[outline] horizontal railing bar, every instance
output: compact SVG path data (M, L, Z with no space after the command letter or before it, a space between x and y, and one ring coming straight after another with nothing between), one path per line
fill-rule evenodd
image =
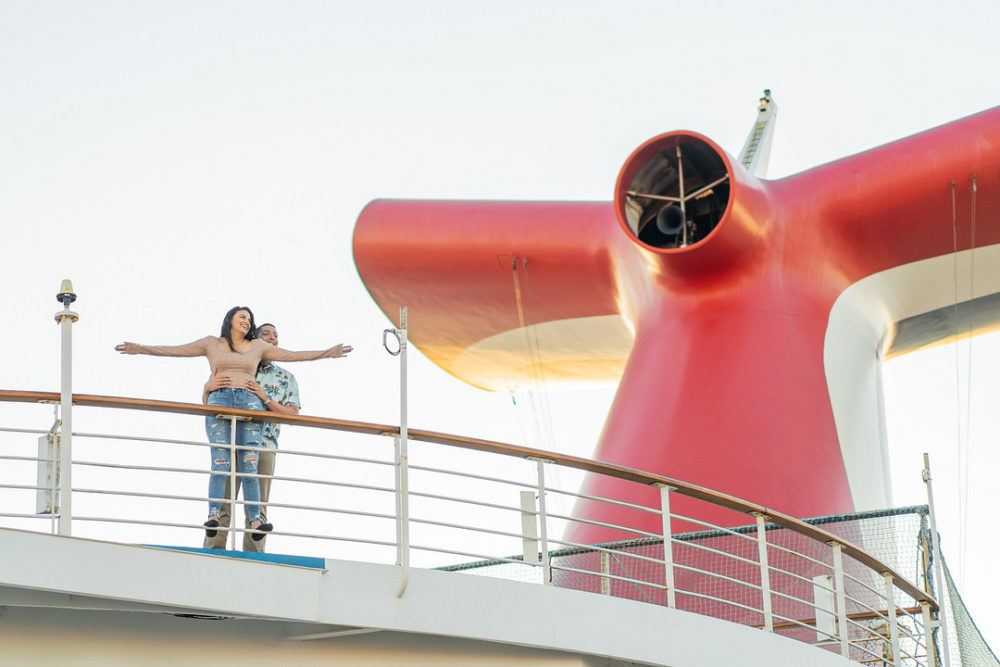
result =
M37 490L51 491L53 490L51 486L24 485L10 484L0 484L0 488L5 488L15 490Z
M228 498L218 498L169 494L162 494L146 492L81 488L73 487L73 493L85 493L95 495L104 495L188 501L193 502L217 502L221 504L229 504L233 502ZM396 520L396 515L356 510L352 510L315 506L310 506L268 502L263 505L270 507L297 509L344 514L391 520ZM239 506L263 504L259 502L249 502L238 498L234 503Z
M456 529L496 535L504 537L508 537L520 540L524 537L521 533L517 533L477 527L433 520L416 518L411 514L408 520L412 523L416 523Z
M780 619L780 622L774 622L773 625L774 630L785 629L790 629L797 626L801 628L823 634L831 640L837 640L837 635L815 627L815 620L809 621L800 620L787 617L772 611L772 615L774 619ZM762 626L754 626L757 627L764 627Z
M479 501L423 492L418 492L410 490L409 493L410 497L418 497L449 502L461 503L471 505L521 513L524 512L523 508L514 506L502 505L483 501Z
M587 519L578 517L569 517L565 515L553 515L550 513L546 516L555 517L574 523L603 527L637 535L642 535L660 540L662 540L662 535L655 533L646 531L636 528L618 525L591 519Z
M138 465L134 464L124 464L96 461L87 461L75 460L71 462L75 466L82 466L142 471L161 472L168 472L190 474L212 474L211 470L203 467L195 469L191 468L170 467ZM240 473L238 476L243 477L259 476L261 475L247 474ZM218 474L229 474L227 473L215 473Z
M845 594L845 601L848 603L852 603L876 615L872 620L876 619L888 622L888 614L883 612L876 608L862 601ZM884 602L886 600L882 599L880 600Z
M463 551L438 547L432 547L411 543L410 548L434 553L438 553L468 557L482 560L510 562L535 568L541 566L532 563L528 563L521 560L515 560L502 557L493 556L472 552ZM449 566L440 566L444 568Z
M862 588L868 591L879 599L885 599L885 590L877 590L844 571L845 580L850 580Z
M869 649L865 644L874 641L878 641L883 643L883 645L887 642L887 638L879 636L877 639L874 637L868 637L861 640L848 641L853 647L854 649L871 656L877 661L884 661L885 659L884 655L880 655ZM865 663L865 660L858 660L857 662Z
M468 567L464 562L463 564L439 566L433 569L443 571L465 573L469 573L488 570L490 567L508 565L519 565L531 568L541 568L540 563L525 562L522 557L481 557L479 563L488 563L488 565L481 565L477 567ZM429 548L424 550L430 550Z
M758 569L760 565L757 560L751 559L712 547L694 542L681 542L679 541L674 543L700 551L711 553L725 557L754 567Z
M849 646L860 653L870 655L875 660L869 659L864 659L864 655L860 656L862 659L856 662L865 663L873 663L882 662L886 661L885 657L874 652L868 645L875 643L876 648L884 649L891 645L888 637L880 635L876 633L871 633L854 639L848 639Z
M290 455L339 461L355 463L360 463L392 467L396 465L394 461L390 460L373 459L361 457L355 457L346 455L322 453L323 452L309 452L301 450L289 449L283 447L279 450L272 448L264 448L264 451L280 451L283 455Z
M529 481L522 482L503 478L499 478L462 471L457 471L417 465L413 464L409 464L407 468L411 471L417 470L417 471L448 475L491 482L530 489L536 488L536 483Z
M656 515L662 515L662 510L624 501L607 498L606 497L572 492L570 491L547 487L546 492L559 494L576 498L590 500L616 506L642 511Z
M692 523L706 527L720 534L709 538L698 538L701 539L713 539L716 537L736 537L755 544L757 540L756 535L752 535L715 524L691 517L672 513L670 518L689 523ZM678 543L688 543L691 541L685 540L679 540Z
M847 624L856 628L863 633L871 631L863 625L859 623L854 619L848 618L847 620Z
M628 551L602 547L597 545L583 544L565 540L557 540L549 537L548 542L575 548L580 548L617 556L620 555L639 560L650 562L657 565L665 565L665 560L634 553ZM559 556L558 554L550 553L550 558L568 557L566 556Z
M761 586L748 581L736 579L727 575L676 563L673 565L677 569L695 573L709 577L733 583L757 591L761 591ZM683 590L678 587L678 591Z
M916 621L920 618L921 611L921 607L910 607L906 608L896 608L896 617L910 618ZM874 620L877 616L869 612L852 612L845 615L850 619L859 620ZM815 617L806 619L800 619L802 622L807 623L809 628L814 628L816 621ZM837 616L831 611L830 616ZM776 623L775 629L780 628ZM792 621L795 619L787 619L786 620ZM884 613L880 611L879 615Z
M131 440L142 442L148 442L170 444L180 444L204 447L218 447L229 448L228 444L217 444L200 441L146 437L129 435L74 432L74 437L86 437L98 439ZM282 449L282 454L343 461L373 464L387 466L395 466L394 462L390 461L316 452L309 452L292 449ZM273 448L262 446L249 446L241 445L236 448L245 451L255 451L262 452L277 451Z
M769 542L767 546L772 549L778 550L790 555L796 556L806 561L811 562L816 565L823 567L832 572L834 568L831 564L821 561L803 553L795 551L781 545L775 543Z
M822 543L834 543L842 546L843 553L876 572L890 574L899 581L898 587L915 600L925 602L936 612L939 605L932 595L922 590L873 556L843 538L823 529L763 506L703 487L624 466L515 445L412 428L407 428L408 439L528 459L542 460L584 471L653 486L668 486L674 489L673 493L700 500L745 514L760 514L772 523ZM291 424L339 431L391 436L399 435L399 427L361 422L300 415L287 415L271 412L226 408L224 414L248 418L252 421ZM219 407L176 402L81 394L72 394L72 402L78 406L139 410L203 416L216 416L220 414ZM60 401L60 395L55 392L39 392L0 390L0 402L35 403Z
M0 455L0 460L20 461L42 463L54 463L53 459L40 458L36 456L32 457L25 456L5 455Z
M604 579L609 579L644 587L651 588L661 591L666 592L666 587L662 584L629 578L614 574L576 568L569 566L559 566L552 564L551 569L591 576Z
M185 524L169 522L147 521L103 517L81 516L74 515L74 520L104 523L114 523L134 525L142 525L185 528L204 530L204 526L200 524ZM274 531L267 534L271 536L278 535L288 537L296 537L362 543L395 548L397 543L357 537L348 537L280 531ZM216 530L227 532L236 532L240 533L253 532L253 529L219 526ZM154 545L140 545L144 546L156 546Z
M27 434L31 434L42 435L50 433L48 430L34 429L25 429L10 427L0 427L0 432L22 433Z
M395 493L395 489L391 487L384 487L352 483L350 482L318 480L307 478L285 476L269 475L258 473L244 473L238 472L235 476L248 478L269 479L276 481L285 481L374 491ZM203 475L219 475L230 476L230 472L222 471L214 471L204 468L197 469L156 466L146 466L127 464L119 464L103 462L79 461L73 461L74 466L84 466L157 472L172 472Z
M763 615L763 610L752 607L730 600L716 597L711 595L698 593L683 589L677 588L674 592L678 595L684 595L701 599L708 600L736 607L754 613Z
M828 587L822 584L818 584L810 578L784 569L773 565L769 565L769 570L773 573L777 573L790 578L797 579L811 586L816 585L823 589L832 593L837 593L833 587Z
M784 591L777 590L772 587L770 592L774 595L782 598L791 602L815 609L817 609L816 605L814 601L805 599Z
M203 447L219 446L226 447L229 445L216 445L203 441L198 441L163 438L156 438L145 436L124 435L81 432L74 431L72 436L79 437L97 439L126 440L167 444L178 444ZM258 450L262 448L240 447L240 449L251 449Z

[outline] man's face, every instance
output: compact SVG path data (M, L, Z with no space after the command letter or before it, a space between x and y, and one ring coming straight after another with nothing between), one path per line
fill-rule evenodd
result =
M259 330L259 338L275 346L278 346L278 335L276 330L273 326L265 325Z

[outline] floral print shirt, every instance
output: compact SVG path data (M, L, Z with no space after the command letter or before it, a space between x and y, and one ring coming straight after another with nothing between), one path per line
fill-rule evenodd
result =
M271 362L259 370L256 376L256 380L272 400L280 404L301 407L297 383L293 374ZM273 423L265 423L262 432L262 447L277 449L277 441L280 431L280 425Z

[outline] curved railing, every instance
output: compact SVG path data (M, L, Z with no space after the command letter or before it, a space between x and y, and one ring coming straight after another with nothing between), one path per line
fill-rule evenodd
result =
M934 597L861 546L815 525L717 491L621 466L514 445L408 428L409 450L400 447L399 426L226 408L226 417L306 427L283 436L268 514L277 526L268 544L271 551L356 559L455 570L577 588L708 614L824 646L858 662L903 665L932 664L927 657L939 609ZM185 403L73 394L72 488L60 491L58 407L59 393L0 390L0 404L19 406L0 421L0 525L123 541L122 525L129 525L128 542L201 546L200 517L204 515L207 445L191 417L219 416L219 408ZM634 493L607 498L578 491L586 474L613 478L616 484L656 489L657 504L633 503ZM639 520L611 524L588 515L588 508L610 505ZM722 509L741 514L749 525L731 529L702 519ZM619 537L591 545L572 540L581 527ZM57 511L63 493L72 498L72 517ZM685 515L671 510L671 503L689 510ZM230 543L246 528L232 528ZM649 531L650 516L662 530ZM10 424L8 420L27 420L31 425ZM136 420L134 410L152 413ZM52 408L51 419L37 412Z

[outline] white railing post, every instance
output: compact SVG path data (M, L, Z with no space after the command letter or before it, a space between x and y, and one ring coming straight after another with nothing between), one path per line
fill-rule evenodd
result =
M59 480L59 437L58 433L61 423L59 413L60 403L53 403L53 424L47 434L39 437L37 451L36 486L36 515L48 514L50 519L50 534L58 534L60 481Z
M923 625L925 649L927 657L927 667L938 667L937 653L933 639L934 622L931 616L930 605L927 601L921 601L922 625Z
M79 318L78 314L69 309L70 304L76 300L71 281L67 279L62 281L57 298L63 305L63 310L55 314L55 321L61 325L61 418L59 455L60 453L60 498L59 535L71 536L72 532L72 347L72 326Z
M660 488L661 518L665 575L665 586L667 593L667 602L669 608L676 608L676 596L674 576L674 569L672 547L672 521L670 509L670 494L675 488L663 484Z
M768 632L773 632L773 618L767 547L765 517L762 513L754 513L757 529L757 537L759 560L762 603L762 609L764 617L764 629Z
M936 522L932 485L928 453L923 453L924 467L922 474L922 478L925 483L927 492L931 535L932 555L937 582L936 597L939 605L938 620L941 631L941 641L944 667L950 667L950 653L946 620L942 606L945 598L944 591L946 585L944 579L942 559ZM927 649L930 653L930 645Z
M539 565L539 547L537 521L536 496L533 490L520 491L521 522L522 528L522 556L524 564Z
M610 556L608 552L604 551L600 551L599 567L601 575L600 580L600 593L607 596L611 595L611 589L610 580L608 576L610 573Z
M887 571L882 574L885 586L886 608L888 617L889 629L889 638L892 654L893 663L894 667L901 667L900 642L897 615L894 592L895 588L892 574Z
M541 547L541 557L543 572L544 584L549 586L552 582L552 576L547 535L546 489L544 475L544 461L541 459L537 459L538 502L539 516L539 528Z
M396 509L396 565L401 568L401 580L396 597L401 597L407 588L409 572L409 531L408 508L408 446L407 401L407 307L400 307L400 326L396 329L387 329L383 331L383 346L391 355L400 357L400 423L399 434L394 437L394 450ZM386 337L391 334L396 338L399 347L396 351L390 350Z
M230 451L230 464L228 473L229 481L229 501L230 519L228 540L232 551L236 551L236 532L235 527L237 518L236 497L236 486L237 452L236 448L237 426L237 416L230 416L230 426L231 426L229 447Z
M838 624L838 635L841 647L842 657L849 658L849 632L846 609L846 593L843 563L842 545L836 542L831 542L834 572L834 584L836 595L836 600Z

